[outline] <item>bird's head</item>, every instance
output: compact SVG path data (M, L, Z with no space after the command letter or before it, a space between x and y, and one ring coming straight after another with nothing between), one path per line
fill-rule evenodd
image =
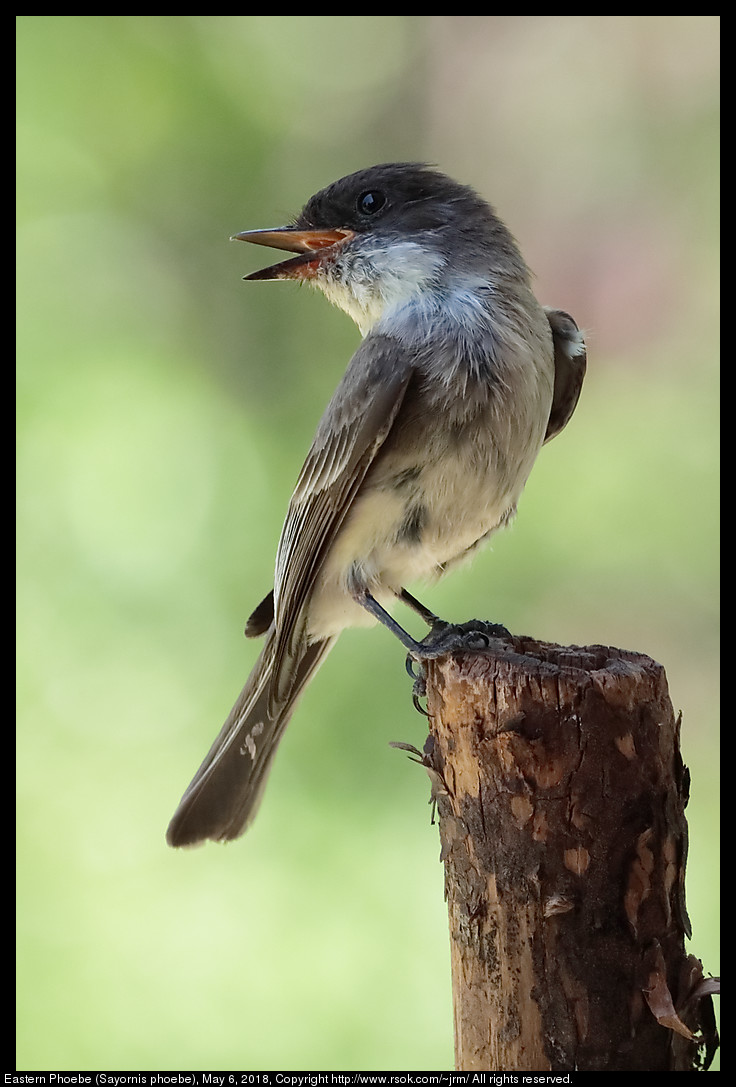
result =
M293 279L309 282L321 288L330 300L348 313L365 333L392 306L406 302L413 295L445 289L455 281L489 276L495 262L510 263L522 274L527 273L513 239L487 203L472 189L421 163L394 163L374 166L344 177L312 196L292 224L274 229L244 231L233 238L288 251L297 255L246 276L247 280Z

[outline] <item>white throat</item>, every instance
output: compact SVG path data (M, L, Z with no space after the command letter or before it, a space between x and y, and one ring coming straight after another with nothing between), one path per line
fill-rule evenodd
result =
M355 322L364 336L380 320L433 288L437 283L445 263L440 253L411 241L395 241L383 243L366 240L347 249L312 282L322 290L331 302L346 312Z

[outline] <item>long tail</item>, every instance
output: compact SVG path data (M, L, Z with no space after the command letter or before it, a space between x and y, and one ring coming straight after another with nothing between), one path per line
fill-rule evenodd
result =
M274 754L300 694L335 642L334 637L305 647L291 663L292 681L286 685L287 693L279 697L275 692L273 683L275 636L272 628L262 652L223 727L183 796L167 830L167 842L174 847L191 845L206 839L224 841L236 838L242 834L255 817Z

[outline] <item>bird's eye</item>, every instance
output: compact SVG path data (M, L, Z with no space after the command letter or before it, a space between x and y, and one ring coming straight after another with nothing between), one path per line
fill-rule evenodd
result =
M376 190L372 190L362 193L357 200L357 208L360 213L364 215L372 215L379 211L386 203L386 197L383 192Z

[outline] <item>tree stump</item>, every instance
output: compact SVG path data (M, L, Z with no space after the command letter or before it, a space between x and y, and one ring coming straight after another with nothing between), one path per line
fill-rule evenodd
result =
M451 942L456 1068L463 1071L694 1070L708 1066L717 1045L711 999L712 979L704 979L700 961L685 953L684 938L691 933L684 897L689 776L679 752L679 725L670 702L664 668L645 655L599 646L565 647L512 637L492 641L488 649L444 656L427 664L427 703L431 729L422 761L430 774L438 812Z

